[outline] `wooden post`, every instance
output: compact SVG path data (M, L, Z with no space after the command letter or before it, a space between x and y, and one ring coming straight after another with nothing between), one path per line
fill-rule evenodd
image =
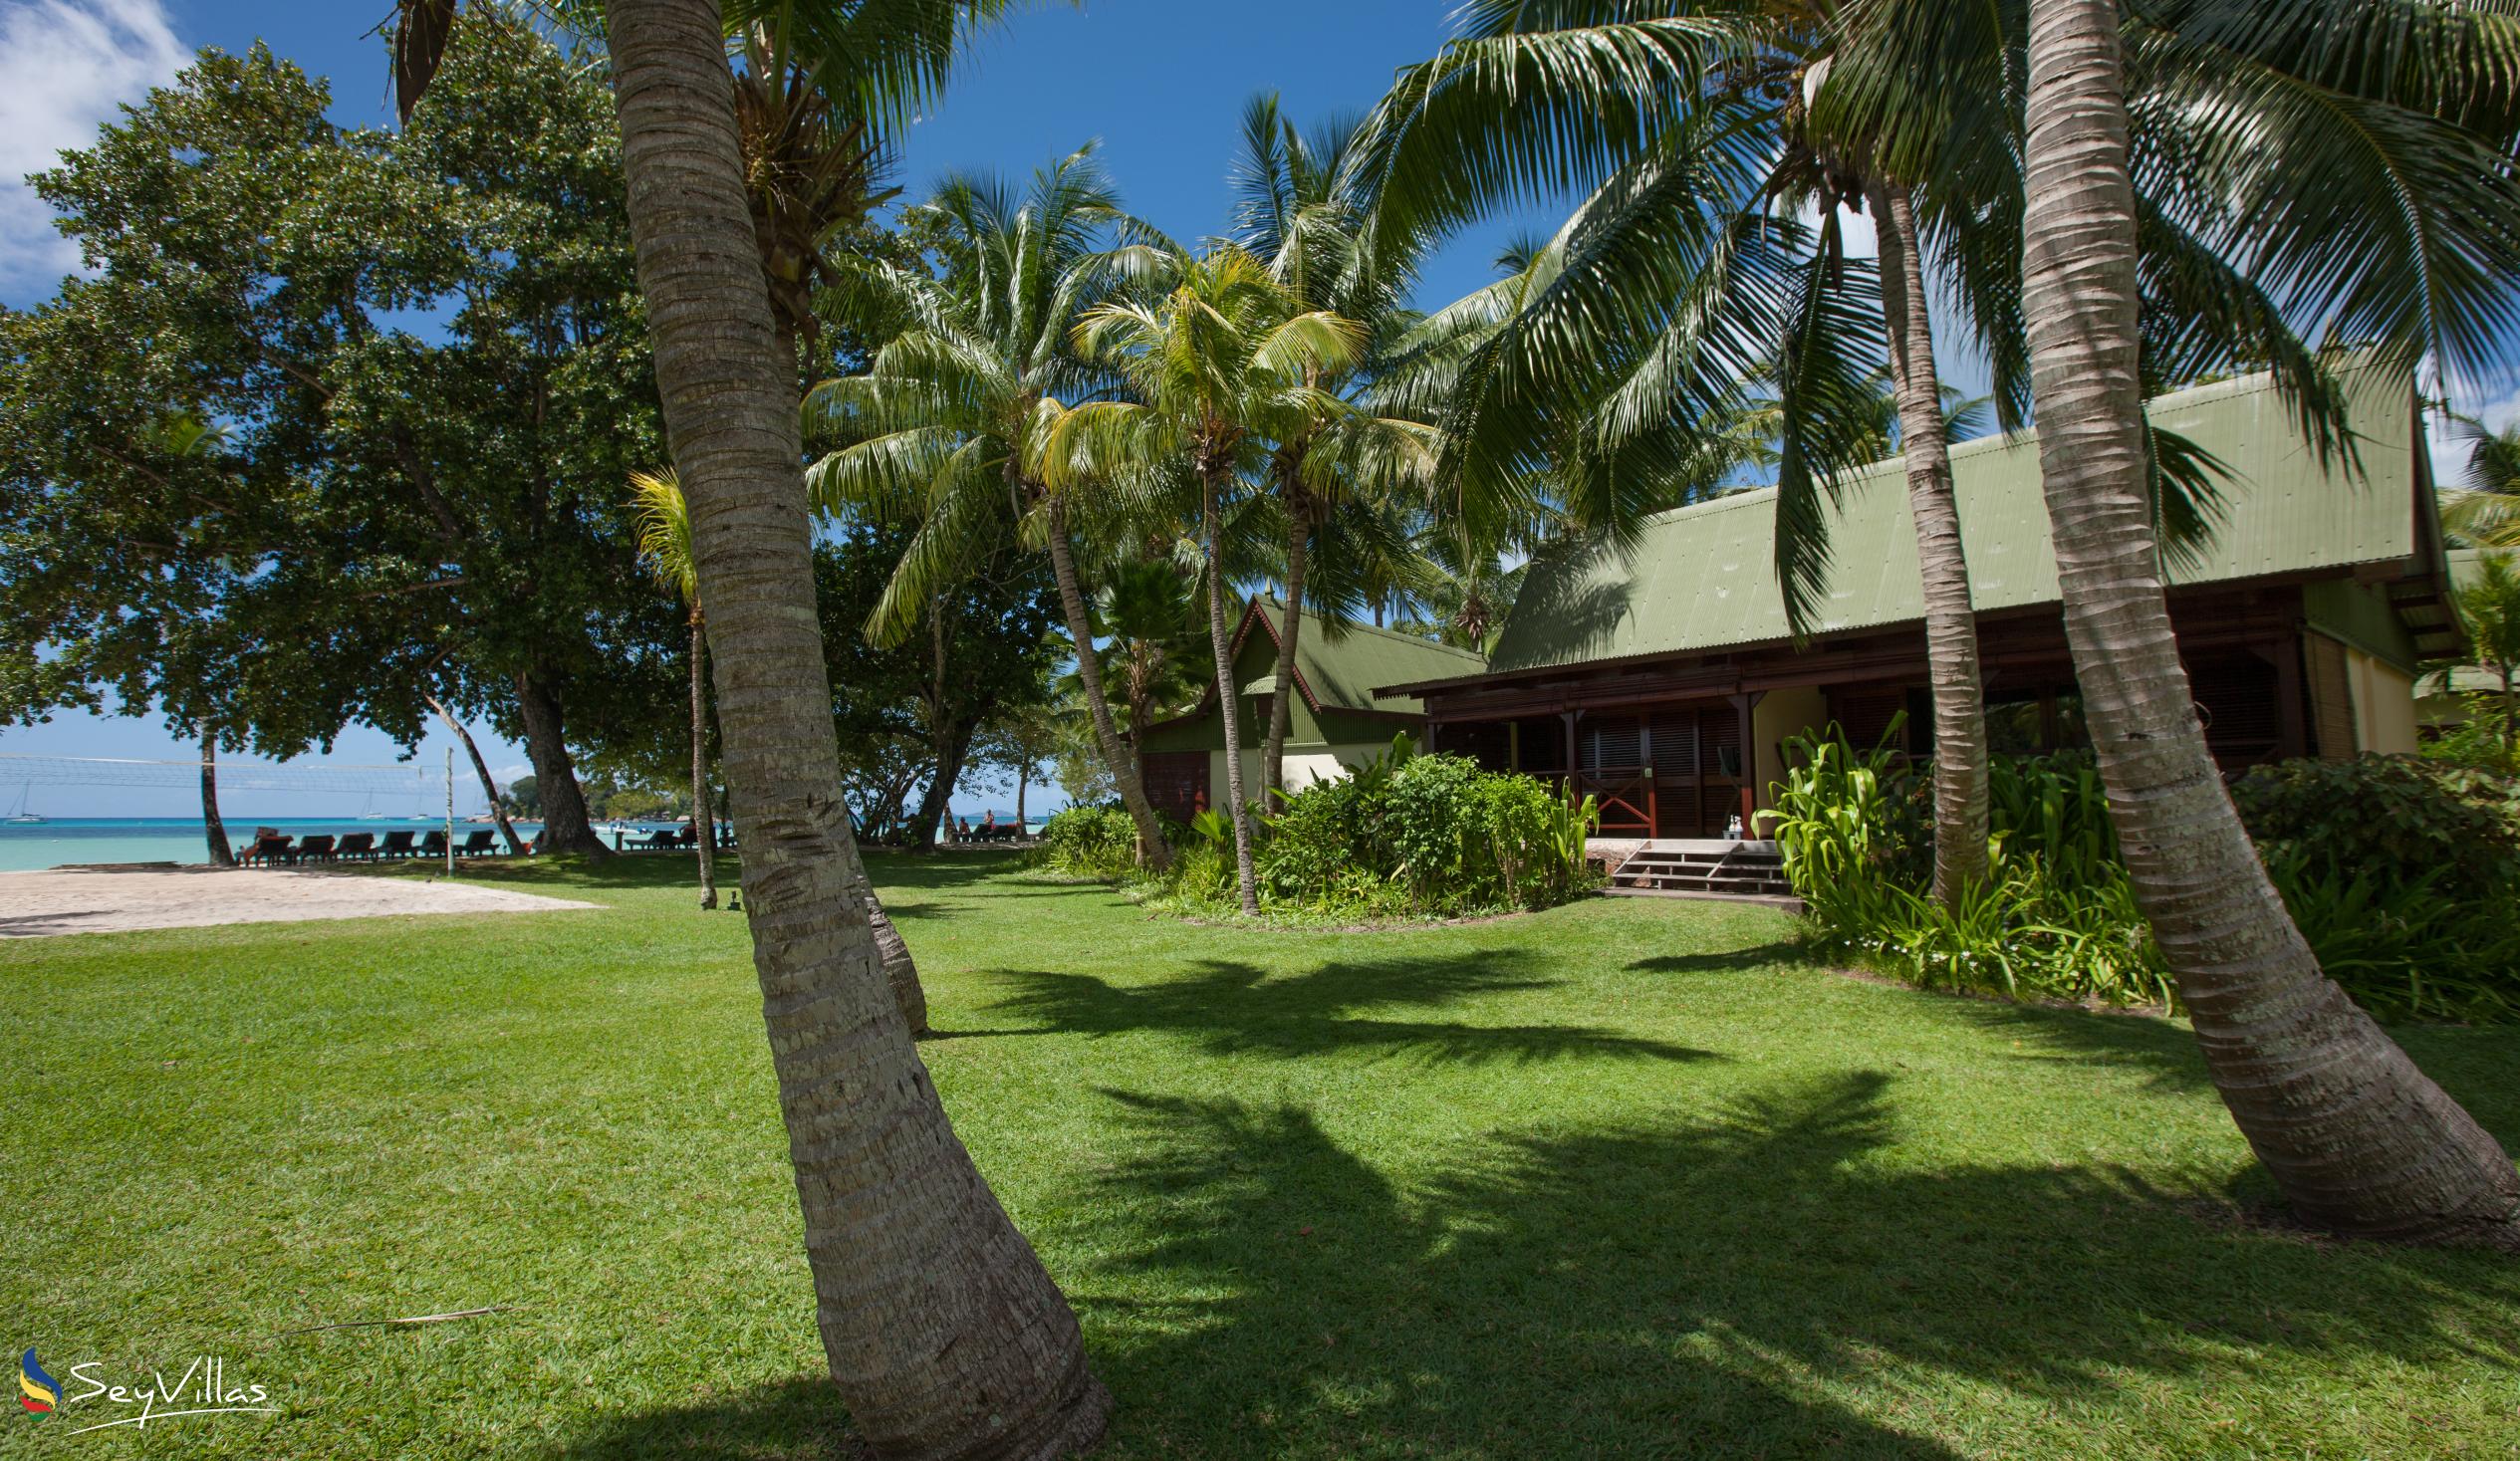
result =
M1729 696L1737 709L1741 765L1738 792L1742 838L1748 840L1755 836L1756 798L1756 750L1753 708L1764 692L1746 692Z
M1509 769L1514 773L1519 775L1522 771L1519 729L1519 720L1507 721L1509 760Z

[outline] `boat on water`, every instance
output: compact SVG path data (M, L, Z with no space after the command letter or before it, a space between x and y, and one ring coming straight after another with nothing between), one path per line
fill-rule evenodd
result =
M46 825L48 819L31 811L29 807L31 796L31 782L22 785L20 801L5 820L10 825Z

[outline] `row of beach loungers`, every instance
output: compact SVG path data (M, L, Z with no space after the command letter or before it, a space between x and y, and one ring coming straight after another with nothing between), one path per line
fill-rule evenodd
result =
M340 836L317 834L297 838L260 828L253 846L238 856L242 864L271 866L347 860L374 860L409 857L444 857L449 851L445 832L390 831L382 834L355 833ZM464 857L498 855L494 830L475 830L452 848L455 855Z
M949 844L957 846L977 843L1016 842L1028 840L1027 830L1022 824L1011 822L993 825L959 826L949 834Z

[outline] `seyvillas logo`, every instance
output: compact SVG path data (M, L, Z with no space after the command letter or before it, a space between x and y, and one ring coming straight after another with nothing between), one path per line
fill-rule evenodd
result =
M87 1421L67 1434L126 1426L141 1428L180 1417L240 1413L278 1414L264 1385L233 1383L223 1359L205 1356L193 1360L170 1380L163 1371L150 1370L144 1383L116 1384L97 1376L106 1366L101 1360L68 1365L69 1391L41 1366L32 1347L23 1352L20 1367L21 1405L31 1414L48 1415L72 1406L80 1407L69 1418Z
M41 1365L31 1346L22 1355L20 1367L21 1406L29 1413L40 1416L52 1413L61 1403L60 1385Z

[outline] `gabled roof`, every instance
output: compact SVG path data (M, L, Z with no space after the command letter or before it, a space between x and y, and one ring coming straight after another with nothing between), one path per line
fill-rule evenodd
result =
M1320 613L1307 609L1298 641L1294 678L1305 703L1317 715L1325 709L1409 716L1423 714L1422 701L1403 695L1377 695L1374 686L1476 675L1488 666L1482 655L1394 631L1355 623L1338 630ZM1252 633L1263 633L1275 652L1286 604L1265 595L1249 604L1234 632L1231 649L1238 661ZM1246 695L1274 690L1274 676L1265 674L1241 687ZM1193 716L1214 710L1215 692L1210 685Z
M2347 571L2366 564L2403 564L2408 577L2436 577L2439 551L2410 382L2405 375L2366 366L2343 372L2365 474L2359 481L2318 460L2301 441L2288 410L2263 374L2162 395L2147 404L2152 420L2186 435L2231 469L2221 488L2225 517L2198 562L2170 569L2174 586ZM1490 664L1495 673L1711 651L1791 639L1772 554L1775 490L1758 488L1649 518L1632 551L1563 543L1537 557ZM2058 603L2060 596L2033 435L1961 443L1950 452L1974 603L1980 612ZM1922 619L1920 579L1901 463L1894 459L1868 467L1849 482L1831 525L1832 561L1813 629L1818 634L1891 626ZM1381 681L1404 689L1429 687L1431 679Z

